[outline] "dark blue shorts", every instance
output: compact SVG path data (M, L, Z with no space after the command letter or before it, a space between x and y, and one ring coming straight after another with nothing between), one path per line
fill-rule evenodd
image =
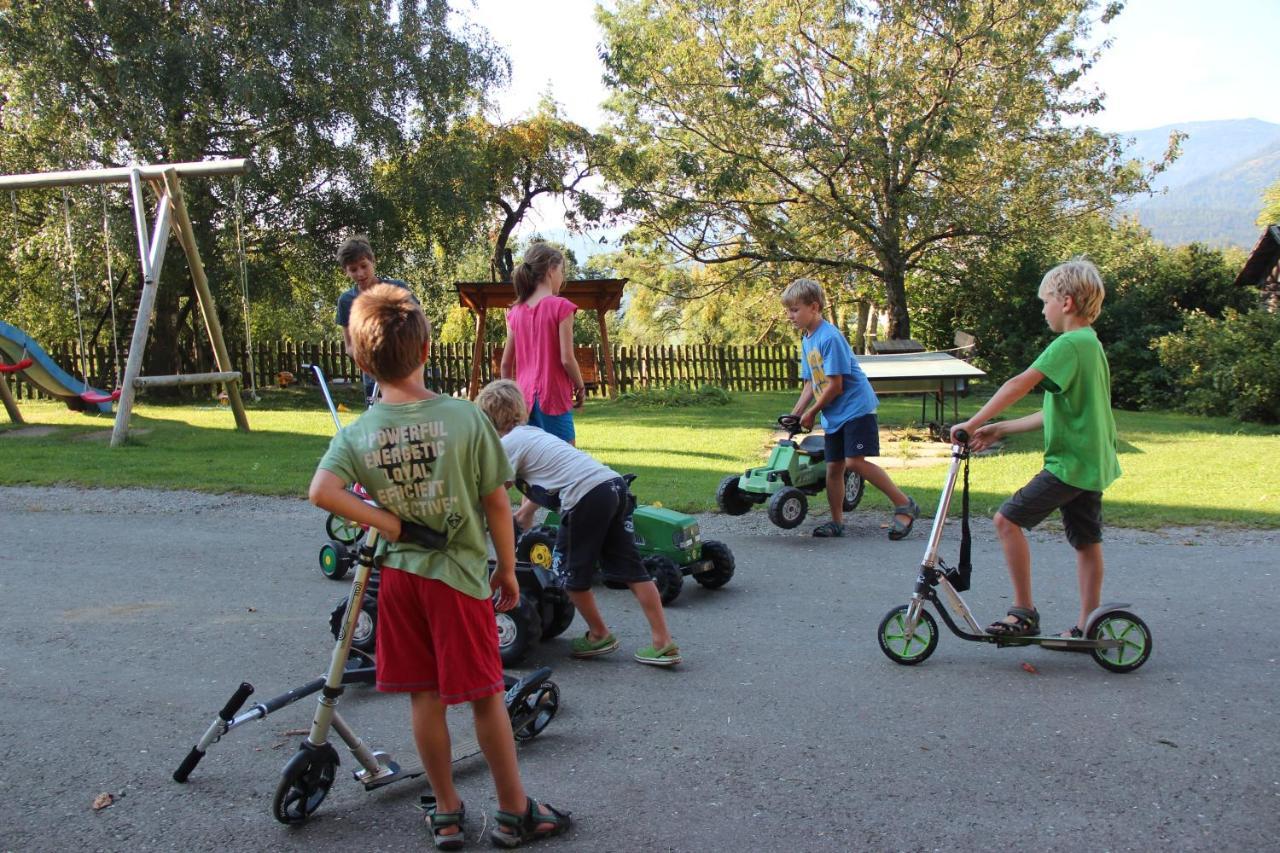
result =
M880 455L878 428L878 420L875 412L850 419L833 431L825 433L824 454L826 461L830 462L845 459Z
M576 436L572 412L570 411L557 415L549 415L542 411L537 400L535 398L528 420L529 425L537 427L559 438L568 443L573 443Z

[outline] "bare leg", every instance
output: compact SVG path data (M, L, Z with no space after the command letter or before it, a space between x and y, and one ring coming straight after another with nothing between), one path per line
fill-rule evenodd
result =
M589 589L581 591L565 590L579 613L587 623L591 639L598 641L606 637L610 632L598 608L593 592Z
M993 519L1002 546L1014 592L1013 606L1028 609L1034 609L1032 594L1030 549L1023 529L997 512ZM1006 619L1011 625L1016 620Z
M411 694L411 718L415 743L433 792L440 812L457 812L461 807L461 799L453 783L451 768L452 764L451 742L446 720L446 706L440 701L438 693L433 691L420 691ZM442 834L451 835L461 830L456 826L442 829Z
M1081 611L1076 625L1084 630L1087 618L1101 603L1101 591L1104 573L1104 563L1101 543L1092 543L1076 550L1077 561L1078 581L1081 599Z
M475 725L476 736L495 783L499 810L521 815L526 807L527 796L520 777L510 719L506 709L502 692L471 702ZM552 828L552 824L542 824L540 828L546 830ZM539 814L549 814L544 808L539 807Z
M882 492L890 501L892 506L903 506L908 504L908 497L892 480L888 473L879 466L871 462L865 457L853 457L846 461L847 466L858 474L867 482ZM901 514L894 516L906 524L912 520L910 516ZM843 482L838 491L843 495ZM830 491L830 480L828 476L828 488Z
M664 610L655 582L649 581L630 583L629 587L639 603L650 626L653 645L654 649L660 649L669 644L672 640L665 618Z
M828 461L826 465L826 492L832 521L837 524L843 524L843 505L845 461Z

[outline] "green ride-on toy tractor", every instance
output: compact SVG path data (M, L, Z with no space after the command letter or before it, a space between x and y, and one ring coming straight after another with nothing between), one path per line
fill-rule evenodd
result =
M746 514L756 504L767 503L767 513L772 524L785 529L792 529L802 523L808 511L808 498L826 490L826 461L824 457L824 439L820 436L807 436L797 444L794 436L807 430L801 429L799 416L784 415L778 418L778 424L788 433L787 438L778 440L764 466L748 469L744 474L727 476L719 485L716 498L720 511L733 516ZM850 512L861 502L865 485L861 476L852 471L846 471L844 481L843 511Z
M704 589L715 589L725 586L734 575L735 563L732 552L724 543L713 540L702 541L698 522L693 516L663 507L650 505L636 505L634 496L629 496L632 506L631 518L636 545L645 567L655 582L664 605L673 602L681 592L685 575L690 575ZM526 531L518 538L516 554L518 560L550 568L561 516L557 509L550 507L542 524ZM545 497L533 496L535 502L547 506ZM625 585L605 580L606 585L615 588ZM634 479L634 475L624 476L629 486Z

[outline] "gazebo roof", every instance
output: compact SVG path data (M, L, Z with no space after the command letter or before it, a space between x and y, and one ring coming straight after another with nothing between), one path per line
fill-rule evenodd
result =
M1264 231L1256 246L1235 281L1236 286L1262 286L1280 261L1280 225L1270 225Z
M618 310L624 286L630 280L625 279L586 279L566 281L561 290L560 295L577 305L579 309L601 311ZM507 283L479 282L455 282L461 305L475 312L509 308L515 300L513 284Z

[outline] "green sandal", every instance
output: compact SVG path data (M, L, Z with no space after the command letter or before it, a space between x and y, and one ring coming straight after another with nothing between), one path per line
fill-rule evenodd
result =
M592 640L589 631L582 636L574 638L571 642L571 656L575 658L587 658L608 654L619 649L619 641L611 632L599 640Z
M674 641L660 648L656 648L652 645L642 648L636 652L634 657L638 662L650 665L666 667L672 666L683 662L678 647Z
M464 848L466 841L464 824L465 816L465 803L461 803L457 812L438 812L435 797L427 795L422 797L422 802L427 812L428 818L428 823L432 833L433 843L436 848L442 850L458 850ZM440 831L450 827L457 827L458 833L445 834Z
M490 833L490 839L495 846L506 848L515 848L529 842L562 834L571 827L571 819L569 811L562 812L549 804L542 804L550 814L541 814L539 806L532 798L527 798L526 809L522 815L498 810L495 815L496 826ZM540 825L551 825L551 829L539 829Z
M1035 636L1040 634L1038 610L1011 606L1007 612L1007 616L1013 618L1015 622L1007 622L1003 620L998 620L987 627L987 634L1005 637L1012 637Z
M893 507L893 513L888 538L896 541L906 538L911 532L915 520L919 517L921 509L911 496L908 496L908 502L904 505ZM910 517L906 524L896 517L900 515L906 515Z

